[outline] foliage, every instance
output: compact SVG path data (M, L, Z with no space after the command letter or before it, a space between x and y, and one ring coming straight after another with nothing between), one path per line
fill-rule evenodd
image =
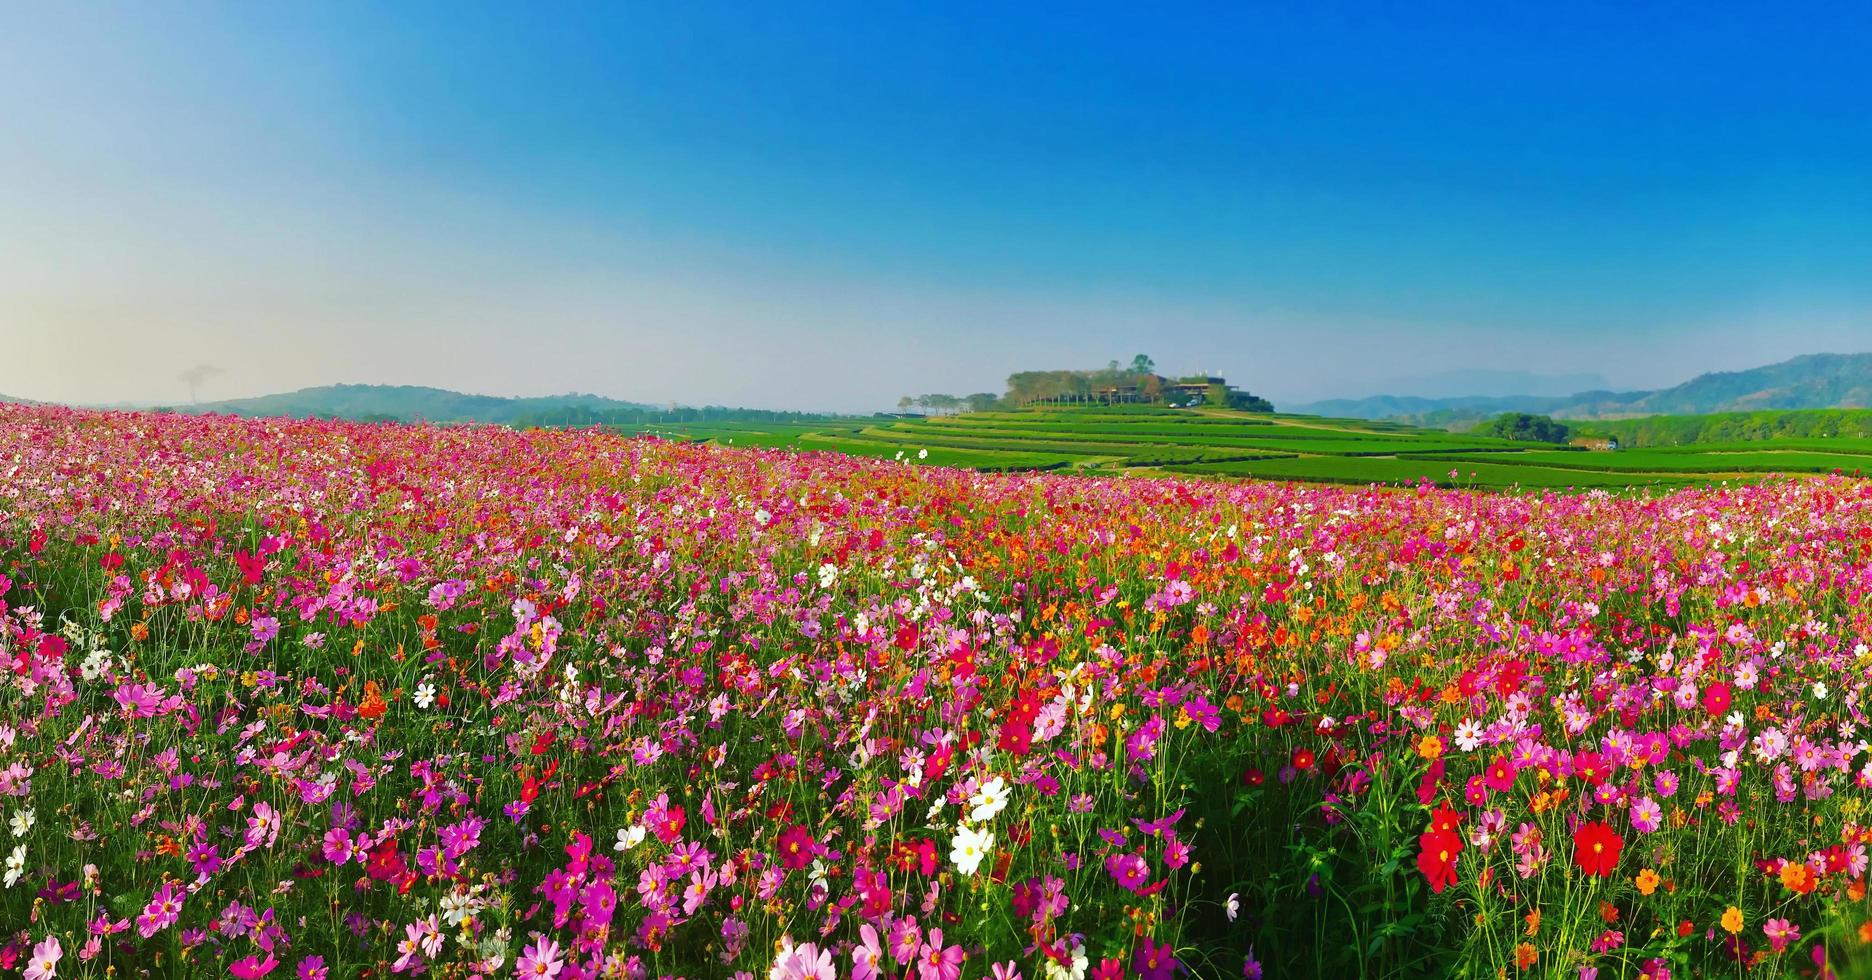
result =
M1872 437L1872 408L1738 412L1703 415L1662 415L1611 422L1580 423L1577 428L1580 435L1601 438L1616 438L1623 447L1650 447L1767 440L1795 440Z
M1477 436L1501 438L1516 441L1532 441L1563 444L1568 441L1570 434L1568 426L1545 416L1516 412L1499 415L1472 429L1469 434Z

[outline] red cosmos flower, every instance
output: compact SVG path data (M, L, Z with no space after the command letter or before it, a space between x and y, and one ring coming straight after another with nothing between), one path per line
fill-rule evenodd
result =
M1605 782L1610 772L1610 767L1602 755L1594 751L1587 750L1577 753L1574 759L1574 775L1592 785L1597 786Z
M1251 767L1244 772L1242 779L1244 783L1249 786L1259 786L1263 784L1265 777L1264 773L1261 769Z
M680 805L671 805L655 824L653 829L659 839L666 844L673 844L680 836L686 822L686 810Z
M1512 786L1515 778L1515 770L1506 757L1498 755L1493 759L1483 775L1483 780L1490 790L1501 792L1509 790Z
M1461 837L1452 831L1433 830L1420 836L1420 852L1417 863L1420 870L1424 875L1433 893L1440 893L1443 889L1457 880L1455 865L1463 846Z
M889 861L901 871L907 873L919 873L926 876L935 874L937 866L937 849L933 840L924 839L915 841L899 841L895 846Z
M1427 806L1435 798L1439 791L1441 780L1446 772L1446 762L1440 757L1433 761L1421 780L1417 788L1417 797L1420 803Z
M1586 874L1603 877L1611 875L1615 871L1623 844L1621 836L1604 822L1592 822L1581 825L1574 833L1574 861Z
M778 837L776 844L783 866L792 870L802 868L811 863L815 852L816 844L809 829L801 824L794 824L782 831Z
M372 849L366 863L368 877L378 880L388 880L396 878L404 874L406 870L405 861L398 851L397 841L393 838L386 838Z
M1454 833L1462 819L1462 813L1449 808L1445 805L1439 804L1432 812L1432 832Z
M1702 703L1706 711L1712 716L1720 717L1727 711L1731 703L1731 691L1729 686L1726 682L1716 681L1707 686L1703 691Z
M1315 755L1313 751L1303 747L1294 749L1290 762L1294 769L1304 771L1312 769L1315 761Z
M243 550L235 552L234 561L242 576L244 582L249 585L258 585L263 579L267 560L262 556Z

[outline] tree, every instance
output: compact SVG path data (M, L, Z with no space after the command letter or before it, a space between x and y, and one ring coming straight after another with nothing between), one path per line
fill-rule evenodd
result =
M990 411L997 407L1001 399L993 393L982 392L968 395L964 400L969 412L979 412Z
M900 413L907 413L914 403L914 399L908 395L904 395L898 399L897 406Z
M1148 355L1140 353L1134 356L1131 363L1131 371L1135 374L1141 375L1154 373L1156 367L1153 360ZM1116 361L1113 366L1116 367Z
M1272 413L1275 409L1273 405L1268 400L1245 391L1236 390L1229 393L1229 407L1240 411Z
M924 395L919 398L920 402L929 408L936 411L953 411L961 404L961 400L953 395L937 393Z
M1570 430L1566 425L1546 416L1526 413L1504 413L1484 423L1472 431L1477 435L1495 437L1518 441L1531 441L1564 444L1570 436Z

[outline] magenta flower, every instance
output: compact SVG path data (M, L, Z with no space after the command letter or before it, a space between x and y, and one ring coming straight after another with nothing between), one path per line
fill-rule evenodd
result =
M1770 918L1763 923L1763 931L1773 951L1778 953L1786 950L1790 945L1799 940L1802 930L1786 918Z
M173 883L165 883L153 896L136 922L138 933L147 940L177 921L184 902L184 893Z
M553 940L544 936L538 936L533 943L526 946L516 963L516 973L519 977L551 980L559 975L564 964L561 954L561 947Z
M942 929L932 928L928 933L924 943L919 948L916 955L916 964L920 980L959 980L965 955L964 950L958 945L944 946Z

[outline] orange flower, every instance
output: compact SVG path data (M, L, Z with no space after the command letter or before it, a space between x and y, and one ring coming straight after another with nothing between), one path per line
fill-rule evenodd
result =
M387 711L387 704L382 696L380 686L374 681L367 681L365 687L365 698L358 710L359 715L368 720L373 720L382 716Z
M1525 934L1530 937L1536 936L1538 934L1541 922L1541 910L1535 909L1524 917L1527 924Z
M1783 865L1780 871L1779 880L1787 888L1797 894L1805 895L1811 893L1817 885L1817 880L1811 868L1806 863L1790 862Z
M1635 883L1641 894L1648 897L1652 895L1660 882L1660 878L1654 869L1645 868L1635 877Z
M1515 965L1518 970L1525 971L1532 968L1538 960L1538 953L1533 945L1524 941L1516 946L1515 953Z
M1425 760L1434 760L1442 754L1444 749L1444 744L1441 738L1435 735L1425 735L1417 745L1417 751Z

